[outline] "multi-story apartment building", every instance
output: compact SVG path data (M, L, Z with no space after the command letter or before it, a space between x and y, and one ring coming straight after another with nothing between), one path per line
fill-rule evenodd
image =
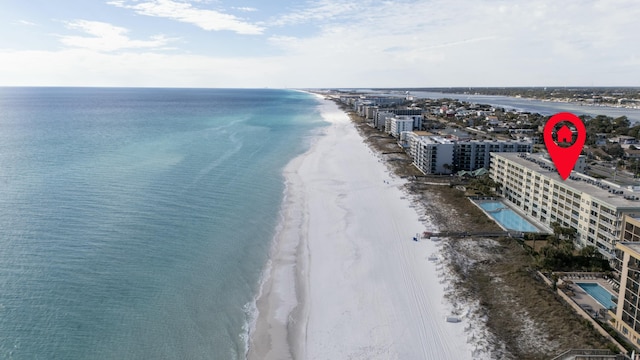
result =
M531 152L533 146L532 142L523 140L519 141L491 140L478 140L476 141L457 142L454 154L454 162L457 170L461 170L472 171L483 167L488 169L490 164L490 152Z
M386 110L393 113L396 115L407 116L414 116L418 115L422 116L423 110L419 108L405 108L403 109L392 109Z
M636 347L640 346L640 311L637 310L640 308L640 242L621 242L616 244L616 250L618 262L616 268L620 277L619 281L620 285L618 291L617 306L608 312L614 320L611 324ZM638 226L636 218L636 224L632 226Z
M425 174L449 174L454 171L460 170L473 171L482 168L489 169L490 159L490 152L530 152L532 148L532 143L524 141L481 140L456 141L440 136L423 136L412 132L403 137L404 143L403 147L408 147L410 154L414 160L414 164ZM415 157L420 147L423 149L428 149L433 154L438 153L438 157L421 157L418 162ZM438 150L441 146L443 150Z
M623 217L623 221L621 241L626 242L640 242L640 216L634 214Z
M365 106L363 109L365 119L367 120L371 120L374 118L375 114L378 110L378 106L374 105L368 105L370 106Z
M532 143L525 141L483 140L456 141L440 136L424 136L413 132L404 135L401 140L405 141L403 147L408 147L408 151L414 160L414 164L425 174L449 174L454 171L461 170L471 171L483 168L489 169L490 157L490 152L526 152L531 151ZM432 153L439 152L440 155L430 163L427 161L431 158L423 158L416 162L415 155L419 146L428 148ZM438 151L439 146L444 148ZM436 171L431 169L439 169Z
M571 227L577 231L576 241L578 246L594 245L609 259L613 259L615 246L621 235L623 215L628 214L640 214L640 194L631 189L574 172L567 180L562 179L551 162L538 155L510 153L491 153L490 177L499 185L498 192L508 201L520 209L529 216L550 227L552 223L557 222L566 227Z
M381 111L379 110L375 112L373 119L373 127L381 131L385 131L386 120L395 116L396 115L391 112L387 111Z
M348 105L351 105L354 111L359 115L364 117L366 114L367 108L371 107L386 106L391 106L402 103L404 100L403 98L395 97L375 97L363 95L344 95L340 97L340 101Z
M640 216L636 214L629 214L623 216L622 228L620 240L618 244L623 243L631 244L632 243L636 243L640 244ZM619 248L616 244L615 252L616 258L611 262L615 271L614 276L615 285L620 286L620 277L623 270L623 266L624 250L628 250L630 247Z
M385 131L397 138L399 137L402 132L412 131L414 128L414 119L408 117L397 116L385 119L387 123L385 126Z
M394 118L400 118L405 119L410 118L414 121L413 125L413 129L421 130L423 120L422 109L411 108L403 109L393 109L383 108L385 109L376 108L371 117L372 121L372 125L379 130L384 131L387 119ZM385 132L389 132L388 130Z
M421 136L411 133L408 139L409 143L409 153L413 160L414 165L424 174L447 174L451 172L455 143L442 137L436 136Z

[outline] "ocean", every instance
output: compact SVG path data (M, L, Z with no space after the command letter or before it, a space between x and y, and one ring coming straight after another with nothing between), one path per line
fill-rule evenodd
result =
M16 88L0 88L0 359L244 359L249 325L254 317L254 301L278 221L284 187L282 169L293 158L303 152L324 123L317 110L318 101L310 94L288 90L256 89Z

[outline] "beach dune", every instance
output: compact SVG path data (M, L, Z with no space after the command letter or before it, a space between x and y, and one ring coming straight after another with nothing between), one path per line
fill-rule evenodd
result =
M282 218L257 302L258 316L252 329L248 357L256 359L471 359L472 348L467 344L463 323L446 322L452 307L444 300L444 285L439 282L435 263L428 260L429 255L438 252L438 244L429 240L413 241L413 237L431 224L422 224L414 205L402 190L403 180L393 176L372 150L367 147L346 114L332 102L320 100L323 119L330 123L307 152L290 163L285 170L287 187L282 210Z

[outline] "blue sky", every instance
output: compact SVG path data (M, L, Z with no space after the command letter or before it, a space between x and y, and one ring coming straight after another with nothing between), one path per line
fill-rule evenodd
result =
M389 1L301 0L297 1L215 0L0 0L0 86L151 86L174 87L415 87L468 86L640 86L640 48L637 37L640 32L640 3L636 0L529 0L405 0Z

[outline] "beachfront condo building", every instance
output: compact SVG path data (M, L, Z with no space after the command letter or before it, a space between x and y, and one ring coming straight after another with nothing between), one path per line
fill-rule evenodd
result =
M359 115L365 117L368 108L376 108L380 106L392 106L400 104L404 101L404 98L392 96L367 96L363 94L343 94L338 97L340 102L351 107Z
M472 171L482 168L489 169L491 152L531 152L533 144L529 141L489 140L469 140L461 141L444 136L422 135L415 132L401 135L402 136L415 165L423 174L448 174L459 170Z
M484 168L489 169L490 163L490 152L504 152L531 153L534 144L530 141L521 140L517 141L503 140L471 140L469 141L461 141L456 143L454 154L454 162L456 170L473 171L480 168Z
M421 109L410 108L404 109L384 109L384 110L376 108L376 109L372 115L371 124L377 129L381 131L385 131L388 119L396 118L403 119L409 119L409 118L413 120L413 129L409 129L408 131L421 129L424 117ZM389 133L391 129L386 129L386 132Z
M622 243L628 243L626 244L636 243L640 244L640 216L633 214L623 216L622 231L619 244ZM620 287L620 279L623 269L624 250L629 248L621 248L616 245L615 252L616 257L612 264L613 268L617 271L614 274L614 286Z
M380 131L385 131L385 129L387 122L386 120L389 118L392 118L396 115L391 112L387 111L376 111L373 117L372 122L373 127Z
M616 269L619 273L620 279L620 285L615 308L610 310L609 314L612 318L611 325L615 327L617 331L623 335L636 347L640 346L640 311L637 311L640 307L640 242L620 242L615 245L618 260L618 265ZM638 226L637 219L634 220L635 224L632 226Z
M413 130L413 123L414 123L413 119L394 116L396 117L387 118L385 125L385 131L394 137L399 138L402 132L408 132Z
M455 143L445 138L437 136L421 136L414 133L407 134L409 145L409 154L413 160L413 164L425 175L436 174L447 174L451 173Z
M577 231L576 246L593 245L611 261L615 258L615 245L620 239L623 227L623 216L627 214L640 214L640 194L633 188L622 187L621 185L593 178L574 171L565 181L561 178L552 162L540 155L517 153L491 153L490 177L498 184L498 192L510 203L532 218L549 227L555 222L565 227L571 227Z
M623 218L622 234L621 239L622 242L640 242L640 216L634 214L628 215Z

